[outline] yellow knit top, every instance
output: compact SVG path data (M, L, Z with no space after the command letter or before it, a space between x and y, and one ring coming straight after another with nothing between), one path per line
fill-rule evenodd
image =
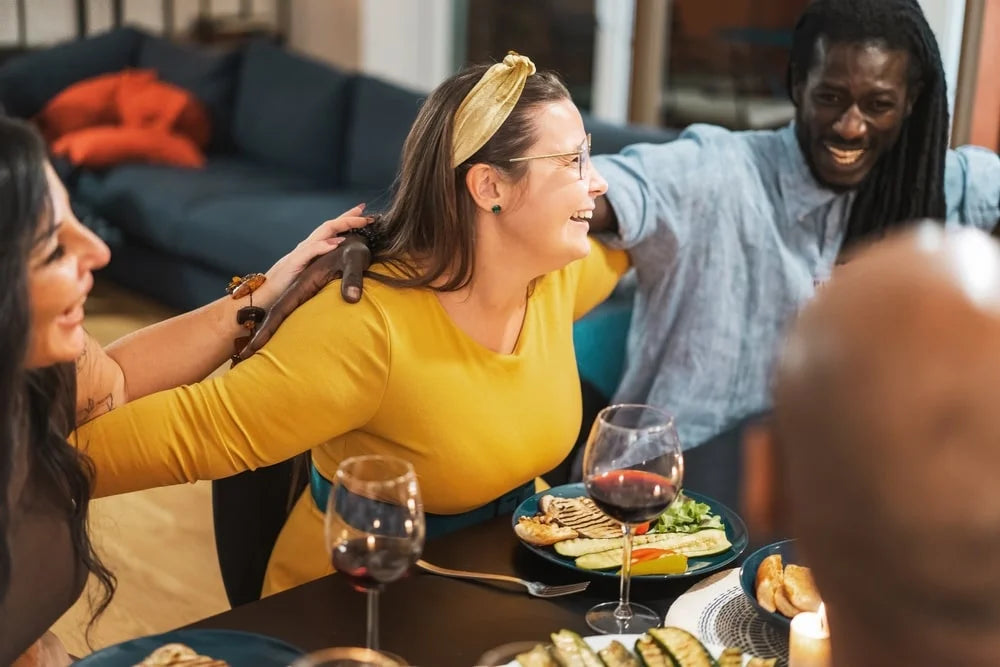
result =
M364 454L390 454L410 460L417 473L426 512L451 515L478 507L556 466L569 452L581 425L581 397L572 341L572 323L608 296L628 264L627 255L592 242L591 255L543 278L529 299L519 339L512 354L499 354L482 346L455 325L431 290L396 288L368 279L361 302L349 305L341 299L339 282L330 285L290 315L263 350L220 377L137 399L77 429L77 441L95 462L97 496L202 479L214 479L279 462L311 449L315 467L329 480L344 458ZM277 589L302 582L329 571L315 515L307 528L295 515L307 510L297 506L272 557L272 569L287 533L310 529L322 571L303 571L293 563ZM302 542L293 538L289 558L300 561Z

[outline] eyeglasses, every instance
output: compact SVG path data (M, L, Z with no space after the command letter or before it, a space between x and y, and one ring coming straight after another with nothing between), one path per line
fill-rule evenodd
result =
M580 180L583 180L589 169L590 164L591 138L591 134L588 133L584 142L577 151L541 155L529 156L509 159L508 162L519 162L537 159L578 156L579 174Z

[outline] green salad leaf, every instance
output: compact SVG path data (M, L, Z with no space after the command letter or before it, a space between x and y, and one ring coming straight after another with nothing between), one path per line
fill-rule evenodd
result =
M682 495L658 518L650 532L663 533L693 533L705 529L724 529L721 517L712 513L709 504L701 503Z

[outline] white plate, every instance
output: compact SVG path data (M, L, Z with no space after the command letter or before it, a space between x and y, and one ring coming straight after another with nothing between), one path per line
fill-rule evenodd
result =
M583 637L584 641L596 652L604 648L616 639L628 649L634 653L633 649L636 641L642 634L616 634L614 635L603 635ZM718 658L724 649L724 647L703 642L706 647L714 658ZM502 667L520 667L515 659ZM744 656L744 664L749 661L749 656Z

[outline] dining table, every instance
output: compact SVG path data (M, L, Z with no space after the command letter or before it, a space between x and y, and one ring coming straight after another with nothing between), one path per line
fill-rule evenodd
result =
M413 569L401 580L388 584L381 594L379 623L380 647L422 667L471 667L487 650L507 643L527 641L549 642L549 634L564 628L586 635L596 634L588 628L584 614L594 604L619 598L619 578L588 574L547 561L523 546L513 531L510 515L503 515L430 541L424 546L423 560L447 568L513 575L523 579L558 585L591 580L585 592L554 598L531 597L521 585L448 578ZM280 638L308 652L330 647L365 645L366 595L352 589L346 578L333 574L193 623L189 628L242 630ZM663 617L673 602L702 577L665 578L633 577L630 598L646 604ZM732 502L737 494L732 485L738 474L737 445L725 442L698 453L705 465L727 465L726 474L706 477L698 491Z

